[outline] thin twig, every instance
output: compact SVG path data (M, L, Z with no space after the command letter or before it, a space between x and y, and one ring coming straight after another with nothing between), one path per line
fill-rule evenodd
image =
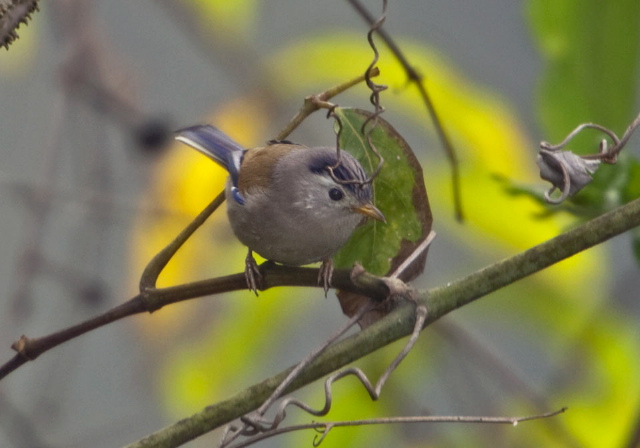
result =
M361 134L365 136L368 146L378 159L378 165L364 182L357 179L340 179L334 172L341 164L341 155L340 140L342 132L342 121L334 112L336 106L332 106L329 110L328 117L333 117L338 125L338 129L336 137L336 148L337 156L335 164L326 168L333 180L339 184L355 184L361 186L368 184L372 184L374 179L378 175L384 164L384 159L380 152L372 141L372 134L378 123L378 118L384 111L380 101L380 93L388 88L386 85L377 84L373 82L371 74L376 67L379 59L379 52L372 35L382 26L386 18L387 0L383 0L382 12L380 16L371 26L367 34L368 43L374 54L372 60L364 72L364 79L368 88L371 92L370 101L374 108L373 113L368 116L361 126Z
M299 375L301 371L305 368L332 344L341 337L351 328L356 325L363 316L373 308L373 302L369 302L366 306L364 306L347 322L317 348L311 352L299 363L295 367L264 402L255 412L242 418L243 422L243 426L239 427L232 425L226 427L221 438L220 447L226 446L238 437L246 434L251 428L255 428L259 425L263 425L262 419L264 415L273 404L282 396L284 392ZM268 425L272 428L277 427L284 417L284 406L274 420Z
M365 314L374 309L374 302L370 300L359 309L344 326L331 336L294 368L272 394L254 413L242 417L243 426L238 426L234 424L225 427L219 447L226 447L240 436L250 436L277 428L286 416L286 409L289 405L293 405L315 416L322 416L327 414L331 408L332 398L332 384L339 379L349 375L355 375L367 390L372 400L377 400L384 385L391 374L414 346L424 325L427 315L427 308L424 304L416 305L416 320L413 332L408 342L380 377L374 388L370 381L362 370L357 368L345 369L330 376L325 382L325 405L319 411L294 398L287 398L280 403L275 418L270 422L266 422L263 417L267 411L307 366L351 328L361 320ZM436 234L432 231L427 239L410 254L406 262L401 265L388 280L397 280L397 276L427 249ZM411 290L403 283L403 289L398 286L390 287L391 294L409 295ZM357 276L364 275L364 270L359 270ZM408 295L409 301L414 299Z
M405 259L389 277L397 278L408 268L428 249L430 245L433 241L437 233L431 230L430 232L422 243L412 252L410 256Z
M623 136L614 148L611 148L610 153L618 154L624 147L638 126L640 126L640 113L628 127L625 132Z
M351 80L327 90L319 94L307 96L301 108L285 127L278 134L274 140L285 140L308 116L322 108L326 108L330 107L327 103L330 99L347 90L365 81L366 74L355 77ZM372 67L368 74L369 78L378 76L380 72L377 67Z
M286 416L286 409L289 405L293 405L314 416L324 416L330 411L332 402L332 384L346 376L355 376L365 388L372 400L377 400L384 385L392 373L411 350L416 343L427 317L427 308L423 305L417 305L414 328L410 338L401 351L381 375L374 387L364 372L358 368L348 368L335 373L328 377L325 381L325 405L319 409L315 409L294 398L288 398L282 401L279 407L274 421L267 427L256 424L252 425L251 430L244 434L252 437L247 440L251 445L259 440L252 440L261 433L272 431L276 429ZM349 321L352 327L371 309L370 305L363 308ZM244 442L233 447L248 446ZM227 446L231 440L226 441L220 446ZM241 434L236 432L235 437ZM328 431L325 431L323 437Z
M378 123L378 118L385 110L380 101L380 93L388 88L386 85L376 84L368 74L371 70L378 62L380 55L374 40L374 34L380 30L386 19L387 6L388 0L383 0L382 11L381 15L371 25L367 35L368 43L374 54L373 58L369 66L365 72L365 77L367 85L371 92L370 101L374 108L374 112L362 123L361 133L365 136L369 146L378 159L378 165L371 174L367 182L371 184L384 165L384 159L372 140L372 134Z
M543 141L540 145L542 149L553 151L558 150L563 148L581 132L585 129L595 129L600 131L608 135L613 141L615 145L619 145L620 141L616 134L612 131L605 127L594 123L582 123L573 130L567 135L563 141L558 144L554 145Z
M358 320L374 306L372 302L366 306L362 307L356 315L347 321L344 325L313 351L291 371L290 375L286 378L263 404L258 410L258 413L263 415L274 402L281 397L283 393L302 370L322 352L346 333L350 329L357 324Z
M222 191L191 223L166 247L154 257L145 268L141 276L140 283L140 292L147 295L150 290L155 288L158 277L169 261L188 239L206 220L209 216L215 212L224 201L225 195Z
M583 123L578 126L567 135L563 141L555 145L549 143L544 141L539 144L542 150L554 151L562 149L576 137L580 133L586 129L595 129L607 135L613 142L613 146L607 149L606 147L596 154L585 155L580 157L588 159L600 159L604 161L611 161L615 162L616 157L625 146L638 126L640 126L640 115L638 115L627 128L622 138L620 138L612 131L604 126L593 123Z
M523 422L553 417L565 412L568 408L564 407L555 411L545 413L536 415L517 417L467 416L422 416L379 418L332 422L315 422L304 424L280 428L267 432L234 446L234 448L243 448L272 437L287 433L308 429L323 430L319 438L314 439L313 446L318 446L320 442L324 439L331 429L338 427L351 427L369 425L392 424L425 423L455 423L508 424L515 426Z
M459 356L472 365L474 370L485 369L494 382L504 387L507 394L511 392L529 401L536 411L551 408L551 404L548 399L536 391L525 379L522 371L507 362L490 344L478 338L477 334L470 332L464 325L455 323L452 319L439 322L433 329L446 341L464 352L452 356ZM578 448L582 446L571 432L557 420L549 421L550 429L563 439L563 446Z
M400 48L383 27L376 31L384 41L390 50L404 69L409 81L415 84L426 107L439 139L441 141L451 167L451 171L453 198L456 219L461 222L464 218L462 207L460 182L459 165L455 149L449 138L439 117L432 101L424 85L423 78L410 63ZM360 15L370 26L376 22L377 18L367 10L367 8L358 0L347 0Z

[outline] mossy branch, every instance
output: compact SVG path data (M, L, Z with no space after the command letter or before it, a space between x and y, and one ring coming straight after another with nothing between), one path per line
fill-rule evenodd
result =
M582 251L592 247L640 225L640 198L629 203L554 238L514 256L504 259L461 279L452 282L445 286L421 292L418 301L428 307L429 313L425 327L452 311L501 288L538 272ZM195 414L131 444L126 448L161 447L175 447L194 439L258 408L287 375L291 368L242 391L228 399L207 407ZM414 306L408 305L399 308L384 318L361 332L339 342L328 349L306 368L289 388L290 392L310 383L411 333L414 323Z

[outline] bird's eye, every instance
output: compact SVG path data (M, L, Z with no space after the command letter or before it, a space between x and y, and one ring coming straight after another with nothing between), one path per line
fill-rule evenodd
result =
M341 200L343 197L343 193L340 189L336 188L332 188L329 192L329 196L332 200L337 201Z

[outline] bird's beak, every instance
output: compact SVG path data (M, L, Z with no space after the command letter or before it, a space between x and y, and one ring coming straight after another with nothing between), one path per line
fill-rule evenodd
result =
M380 210L370 203L367 203L353 208L354 212L359 213L373 219L381 221L386 223L386 219Z

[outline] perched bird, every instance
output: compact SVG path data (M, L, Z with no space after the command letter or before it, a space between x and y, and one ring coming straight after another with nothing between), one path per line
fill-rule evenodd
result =
M222 166L229 172L226 188L227 212L232 229L239 240L250 249L246 259L245 275L249 289L257 293L256 277L260 274L252 254L253 250L265 259L287 265L297 266L322 261L319 280L326 292L330 284L333 267L332 257L347 241L356 227L367 217L385 222L384 215L373 205L371 185L360 163L348 153L327 147L308 147L286 141L271 141L268 146L246 150L217 128L209 125L197 125L177 131L175 139L194 148Z

